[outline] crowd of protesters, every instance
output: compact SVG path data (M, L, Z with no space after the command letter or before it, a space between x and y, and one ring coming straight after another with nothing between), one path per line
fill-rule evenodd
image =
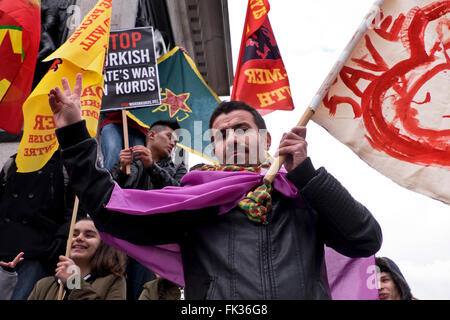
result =
M174 164L171 155L178 139L176 130L181 128L176 121L156 121L140 140L145 142L108 154L108 160L116 159L115 164L105 169L97 157L97 142L90 137L80 116L79 99L82 77L78 75L73 94L63 78L64 93L57 87L49 93L49 102L54 114L60 148L41 170L29 173L18 173L14 155L5 163L0 176L0 298L20 300L51 300L55 299L84 300L143 300L186 299L331 299L324 267L324 244L351 258L374 256L381 246L381 228L370 212L352 197L344 187L323 168L315 169L307 154L306 131L304 127L295 127L283 136L277 153L286 156L282 177L287 180L276 180L273 188L269 185L260 185L223 214L219 213L222 194L215 195L212 204L203 204L195 210L175 210L177 214L128 215L104 208L117 188L151 191L181 185L181 180L187 172L183 162ZM210 129L214 129L211 139L220 165L196 165L191 170L202 183L216 182L225 177L236 177L244 171L258 173L267 163L267 151L271 142L264 120L255 109L239 101L222 102L213 112L210 119ZM149 269L117 248L112 247L102 240L102 231L139 245L180 244L186 283L184 288ZM405 278L396 264L388 258L377 257L376 261L379 277L379 300L414 300ZM78 222L74 225L69 256L64 255L75 194L81 195ZM299 202L282 187L289 186L302 196ZM267 275L272 273L275 283L258 286ZM251 149L256 147L256 164L250 159ZM258 271L257 267L262 261L267 271ZM237 269L235 261L245 257ZM80 170L91 174L85 176L76 173ZM273 254L275 248L280 248L280 252ZM230 260L232 254L238 256Z
M64 256L72 209L75 197L69 186L69 178L58 151L40 171L29 173L18 173L15 161L16 154L10 157L1 170L0 209L0 258L0 299L27 300L57 299L59 284L63 283L65 290L62 299L154 299L178 299L181 295L179 287L172 283L158 276L135 260L112 248L100 240L100 234L86 213L81 208L77 214L79 220L75 226L69 258ZM161 189L167 186L179 186L181 179L186 172L185 163L174 164L170 156L176 142L174 131L180 127L176 121L157 121L151 127L151 131L143 127L138 141L145 141L145 145L133 144L130 148L114 153L117 149L107 150L109 159L117 159L116 163L109 169L112 177L121 187L145 190ZM80 267L80 290L68 290L66 283L70 274L66 270L74 265ZM130 174L126 173L126 166L130 166ZM105 139L110 144L112 139L109 137ZM119 145L123 137L116 140Z
M372 257L381 246L381 229L371 213L359 203L323 168L315 169L306 153L305 128L296 127L283 136L278 152L288 158L285 163L286 177L303 197L301 205L281 193L282 189L272 189L266 185L256 190L257 196L252 199L249 194L225 215L218 215L218 206L200 208L193 214L188 210L183 211L178 222L171 215L157 214L144 217L126 215L110 211L111 219L105 217L105 193L109 198L116 183L120 188L150 190L179 185L187 170L183 163L174 163L170 158L177 139L176 131L180 127L176 121L159 121L153 124L144 137L145 145L135 145L116 154L116 163L108 170L98 165L96 141L86 135L83 121L75 120L80 110L68 98L67 82L63 81L64 93L57 87L49 93L49 101L55 116L58 138L61 148L42 170L32 173L18 173L12 156L1 172L0 211L0 256L1 264L0 283L1 299L51 299L180 299L186 294L186 299L229 299L252 298L281 299L331 299L327 281L323 274L323 244L327 245L350 257ZM198 165L195 169L204 180L213 171L256 171L265 165L266 148L270 147L270 135L265 136L265 144L261 144L258 130L267 129L263 119L255 109L243 103L233 101L221 103L212 114L209 126L219 134L211 137L215 152L222 161L221 165ZM131 257L103 242L101 232L106 231L114 236L124 232L130 234L128 241L141 245L153 245L180 242L186 284L183 288L148 269ZM407 282L395 263L387 258L376 258L380 276L379 299L405 300L413 298ZM257 252L282 246L287 254L277 257L283 261L279 266L270 254L266 260L269 274L285 274L275 285L257 286L258 272L254 267L261 259ZM74 195L83 194L68 257L64 255ZM229 260L231 250L240 250L245 262L240 270L233 270L235 262ZM256 165L249 163L249 150L252 140L256 143L258 157ZM78 167L88 167L93 176L81 177L75 173ZM266 230L266 243L259 247L261 230ZM239 130L252 133L239 142ZM236 166L238 156L243 156L244 164ZM299 272L306 276L302 283L298 282ZM80 160L77 154L86 153L86 160ZM62 109L73 115L69 117L61 113ZM79 75L76 86L81 86L82 79ZM294 245L302 246L300 255ZM241 150L230 154L226 149ZM264 215L254 212L256 206ZM297 244L291 241L301 236ZM236 148L241 142L245 148ZM261 194L266 202L260 203Z

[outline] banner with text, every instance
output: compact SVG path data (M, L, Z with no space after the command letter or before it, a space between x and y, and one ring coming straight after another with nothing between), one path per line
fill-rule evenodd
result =
M293 110L294 108L287 72L282 59L269 19L268 14L270 9L269 0L249 0L241 44L231 96L231 100L240 100L254 107L263 115L265 115L276 110Z
M212 149L204 146L204 142L210 143L210 137L207 133L209 126L209 119L213 111L221 101L216 94L207 84L201 75L194 62L191 58L178 47L176 47L158 59L159 79L163 98L160 105L150 108L143 108L127 111L128 116L143 126L151 126L156 120L176 120L185 133L190 133L179 136L178 145L214 163L214 155Z
M450 204L450 35L449 31L450 19L450 1L414 0L386 0L372 24L351 54L312 119L327 131L350 148L362 159L378 171L404 187Z
M144 27L111 31L110 36L110 43L108 55L106 60L104 80L104 93L101 111L109 111L153 106L161 104L157 64L153 36L153 27Z
M59 146L55 133L55 124L48 100L48 94L51 89L57 86L61 86L61 81L63 77L67 78L73 89L77 73L81 73L83 77L83 91L81 97L82 116L86 123L90 135L94 137L97 131L103 84L103 72L106 53L108 49L108 41L110 25L112 0L99 0L96 5L85 17L76 31L68 38L66 42L43 61L53 61L52 66L33 91L23 105L24 123L24 131L22 139L19 145L16 161L18 172L31 172L41 169L52 156Z

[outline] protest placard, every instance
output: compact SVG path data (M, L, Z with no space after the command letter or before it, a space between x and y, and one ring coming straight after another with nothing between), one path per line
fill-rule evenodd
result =
M104 79L104 92L101 111L108 111L129 109L152 106L161 104L157 65L153 37L153 27L144 27L111 31L109 51L106 57Z

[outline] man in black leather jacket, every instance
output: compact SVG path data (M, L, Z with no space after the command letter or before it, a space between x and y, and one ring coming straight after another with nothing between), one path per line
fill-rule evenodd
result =
M365 257L375 254L381 246L382 238L380 227L370 212L353 198L343 186L323 168L316 170L307 156L305 136L306 128L297 126L284 135L278 149L280 155L286 155L285 167L288 172L286 176L297 188L305 201L301 202L284 196L275 190L272 194L272 208L265 223L254 223L237 207L222 215L217 215L218 207L209 207L199 210L136 216L105 210L114 186L112 180L107 172L95 166L96 154L96 141L90 138L81 117L79 98L81 90L81 75L78 75L73 94L69 88L67 80L63 79L64 94L58 87L50 91L49 99L57 128L56 134L63 150L64 162L71 174L73 185L82 203L88 208L99 230L138 245L154 245L177 242L180 246L184 270L186 299L330 299L330 295L324 261L324 244L349 257ZM262 155L265 148L260 144L259 130L264 126L262 119L254 109L239 102L222 103L211 117L210 127L215 129L214 142L215 153L226 165L241 157L249 161L251 141L257 141L257 154ZM237 146L238 135L244 132L250 132L239 151L225 152ZM270 146L270 136L266 135L267 146Z

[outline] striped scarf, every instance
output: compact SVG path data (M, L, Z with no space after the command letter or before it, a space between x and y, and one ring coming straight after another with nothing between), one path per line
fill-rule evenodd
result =
M248 193L245 198L238 203L238 205L251 221L259 223L267 224L267 216L272 208L272 199L271 194L273 189L272 184L263 184ZM255 173L259 173L262 167L270 167L270 161L266 160L265 162L257 167L251 167L232 165L208 165L206 164L196 169L202 171L246 171Z

